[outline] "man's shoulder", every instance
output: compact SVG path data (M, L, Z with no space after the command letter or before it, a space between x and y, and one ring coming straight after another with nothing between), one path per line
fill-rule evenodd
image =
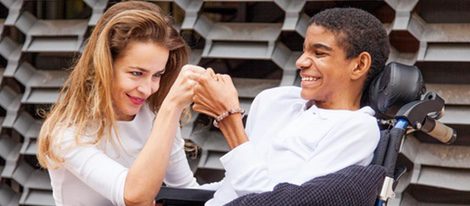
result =
M300 87L292 86L280 86L282 87L278 87L267 89L259 93L256 98L258 99L277 100L300 100L302 99L300 95L301 89Z
M290 108L296 105L304 105L305 101L300 96L300 88L292 86L285 86L281 87L277 87L265 90L259 93L255 98L251 106L250 110L250 114L256 114L255 117L260 115L264 118L271 118L274 113L277 114L284 111L288 112Z
M342 128L360 133L366 133L371 137L375 136L370 134L379 134L379 129L377 120L374 115L375 113L373 109L367 106L366 107L362 107L361 109L354 111L351 112L351 114L341 120L340 121L341 128Z
M373 109L367 106L360 108L359 110L351 111L342 116L339 121L345 124L355 128L360 128L364 129L364 127L367 128L373 128L377 127L377 120L374 115L375 113Z

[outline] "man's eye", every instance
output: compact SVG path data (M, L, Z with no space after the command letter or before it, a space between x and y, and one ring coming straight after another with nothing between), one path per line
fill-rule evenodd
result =
M142 72L134 71L133 72L132 70L131 75L136 76L141 76L142 74Z
M327 54L323 52L315 52L315 55L318 56L324 56Z

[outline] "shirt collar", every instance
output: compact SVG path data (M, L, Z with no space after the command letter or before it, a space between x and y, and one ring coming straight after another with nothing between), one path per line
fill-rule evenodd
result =
M311 112L313 114L321 118L322 119L327 119L328 116L325 111L319 108L315 105L315 102L311 101L307 101L303 103L301 108L303 112L304 111Z
M334 110L322 109L317 107L314 102L311 102L307 101L302 103L300 103L302 104L296 107L298 107L302 110L300 111L307 111L311 112L315 115L319 116L322 119L328 119L329 113L338 111L340 110ZM373 116L375 115L375 111L369 106L365 106L355 111L365 113L370 115Z

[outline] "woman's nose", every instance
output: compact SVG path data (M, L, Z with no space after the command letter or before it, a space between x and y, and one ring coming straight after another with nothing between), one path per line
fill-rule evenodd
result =
M137 90L141 93L145 95L147 97L151 95L152 93L153 88L152 87L151 83L147 82L146 82L142 84L137 87Z

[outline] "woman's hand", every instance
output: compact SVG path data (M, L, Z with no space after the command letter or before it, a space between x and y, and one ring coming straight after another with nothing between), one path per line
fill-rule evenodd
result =
M209 68L205 73L201 75L198 79L198 84L195 86L193 100L195 104L193 105L193 109L198 112L206 114L210 116L215 117L231 109L235 109L240 107L239 105L238 94L236 89L229 75L215 74L213 70Z
M194 88L197 84L198 79L207 71L203 68L195 65L186 64L188 65L183 66L177 78L171 88L167 96L164 101L165 102L173 104L173 106L176 106L176 109L183 109L191 104L192 102Z

